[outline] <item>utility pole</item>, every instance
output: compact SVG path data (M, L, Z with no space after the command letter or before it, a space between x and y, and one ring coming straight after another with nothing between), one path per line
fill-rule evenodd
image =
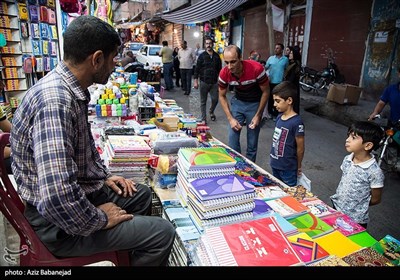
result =
M274 33L273 25L272 12L272 5L271 0L266 0L266 23L268 27L269 42L269 47L270 55L273 55L274 53L275 44Z

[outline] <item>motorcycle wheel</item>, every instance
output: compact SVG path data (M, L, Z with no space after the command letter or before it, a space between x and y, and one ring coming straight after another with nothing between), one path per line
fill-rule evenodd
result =
M313 83L313 82L312 78L306 75L301 77L300 78L300 82L306 83L304 84L312 85ZM312 87L308 87L303 85L300 83L300 86L302 90L306 92L310 92L312 89Z
M395 170L395 168L397 160L397 151L396 147L390 146L389 145L386 149L381 162L380 167L385 175ZM375 155L377 161L377 163L382 152L382 146L377 149L377 150L373 152Z
M324 89L327 85L327 83L325 79L320 79L318 83L319 83L319 87L318 90Z

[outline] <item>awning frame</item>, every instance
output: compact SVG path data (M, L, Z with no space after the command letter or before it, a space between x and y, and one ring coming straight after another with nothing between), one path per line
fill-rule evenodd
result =
M226 0L222 1L210 0L203 0L195 4L179 10L171 12L166 13L161 15L162 18L170 22L181 24L193 24L205 22L218 17L233 10L248 1L246 0Z

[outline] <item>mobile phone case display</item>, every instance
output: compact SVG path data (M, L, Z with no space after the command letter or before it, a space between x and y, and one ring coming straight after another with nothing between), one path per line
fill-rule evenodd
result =
M1 48L0 56L1 56L0 66L4 67L1 78L3 79L5 86L5 92L10 92L23 90L27 90L26 77L22 67L22 50L21 43L19 14L23 14L26 9L23 5L18 4L13 1L2 1L0 4L0 33L3 34L7 44Z
M21 99L26 90L57 65L59 60L57 21L56 17L55 6L56 1L50 1L34 0L20 1L7 0L0 3L0 33L5 34L7 45L1 49L1 63L6 69L1 73L5 83L6 98L12 98ZM13 96L9 97L10 92Z
M55 8L55 1L38 1L30 0L27 5L29 13L28 25L22 29L25 31L30 32L31 46L31 52L35 59L33 72L40 73L48 72L55 68L58 62L58 41L57 22ZM28 60L28 55L23 58Z

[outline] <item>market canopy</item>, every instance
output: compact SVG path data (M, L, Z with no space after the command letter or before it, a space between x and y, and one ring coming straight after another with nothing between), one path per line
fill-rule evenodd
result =
M203 0L193 5L183 9L174 12L168 13L161 15L163 19L174 23L187 24L204 22L213 19L226 13L234 9L247 1L248 0L226 0L222 1L210 0Z

